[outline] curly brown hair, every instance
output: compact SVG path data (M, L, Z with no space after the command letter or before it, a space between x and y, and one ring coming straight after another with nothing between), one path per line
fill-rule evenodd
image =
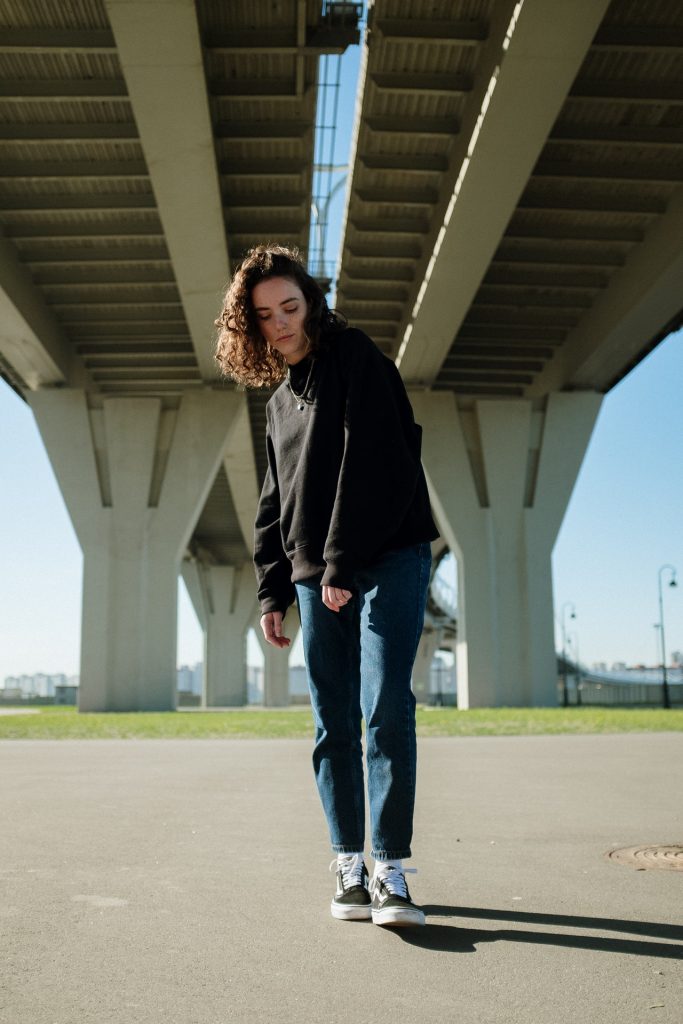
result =
M225 294L222 313L214 323L219 328L215 356L224 374L246 387L271 387L281 382L287 374L287 364L283 355L270 347L261 333L251 297L253 288L261 282L274 277L282 277L294 280L303 294L308 308L303 328L313 350L321 345L323 334L346 326L346 320L335 311L329 309L323 290L315 279L306 271L298 250L277 244L264 244L252 248L237 268Z

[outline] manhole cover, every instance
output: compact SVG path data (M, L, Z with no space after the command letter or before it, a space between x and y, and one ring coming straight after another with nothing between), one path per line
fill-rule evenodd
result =
M608 860L636 868L637 870L656 869L678 870L683 871L683 845L645 845L618 849L608 852L606 856Z

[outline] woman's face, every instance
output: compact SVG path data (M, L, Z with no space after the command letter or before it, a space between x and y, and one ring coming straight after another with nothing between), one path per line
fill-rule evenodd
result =
M306 301L302 292L294 280L286 277L273 277L259 283L252 289L251 298L262 335L269 346L282 354L289 365L294 365L303 359L307 353L308 343L304 330L304 325L308 310Z

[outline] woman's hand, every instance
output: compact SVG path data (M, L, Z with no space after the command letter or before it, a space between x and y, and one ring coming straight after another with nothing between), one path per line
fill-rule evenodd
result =
M324 585L322 588L322 598L323 604L331 610L337 612L352 598L352 592L348 590Z
M283 614L279 611L265 613L261 616L260 623L261 627L267 642L279 648L287 648L291 643L290 639L283 635Z

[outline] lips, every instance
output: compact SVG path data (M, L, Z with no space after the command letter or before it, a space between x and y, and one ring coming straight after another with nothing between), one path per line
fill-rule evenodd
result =
M293 337L293 333L289 335L283 336L277 339L278 344L279 343L290 339Z

